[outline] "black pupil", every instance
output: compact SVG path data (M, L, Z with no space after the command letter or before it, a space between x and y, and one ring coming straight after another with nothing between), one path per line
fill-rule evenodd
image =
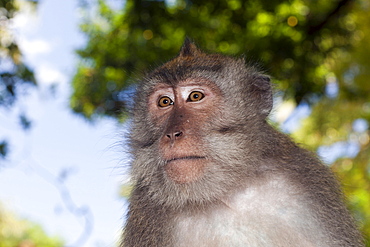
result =
M196 99L200 97L199 93L194 93L193 96L194 99Z
M163 99L162 103L165 105L167 105L169 102L169 100L167 99Z

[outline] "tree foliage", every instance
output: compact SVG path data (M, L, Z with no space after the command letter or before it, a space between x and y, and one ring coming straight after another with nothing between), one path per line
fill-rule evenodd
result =
M12 22L19 9L19 5L17 1L11 0L0 0L0 107L11 108L16 100L21 94L21 89L28 85L36 85L36 82L33 73L22 61L22 56L14 36L11 29ZM8 144L7 140L0 140L0 158L5 157L8 149ZM26 130L29 126L30 122L24 114L19 115L21 126ZM37 1L30 1L30 4L35 4Z
M203 48L228 54L246 54L247 59L256 60L272 75L278 80L278 85L286 97L293 97L297 103L314 100L323 95L326 82L325 77L331 69L330 63L347 51L359 37L355 27L355 17L351 12L357 3L350 0L338 0L316 2L299 0L290 1L264 0L238 1L176 1L173 5L162 1L126 1L123 11L114 11L105 1L99 0L99 15L87 20L82 26L82 30L87 34L89 41L86 47L77 52L82 59L74 80L74 93L71 100L72 109L88 117L101 114L116 116L123 105L119 94L131 84L130 78L141 72L146 71L149 65L156 64L176 55L186 35L192 37Z
M56 237L49 237L43 230L40 226L24 219L20 219L10 212L5 210L3 207L0 207L0 247L30 246L45 247L60 247L64 246L62 241Z
M194 1L182 0L172 1L126 0L121 8L113 8L105 0L97 0L97 12L87 16L81 28L88 38L88 45L78 51L80 62L72 83L73 91L70 102L72 109L78 114L92 120L99 116L107 116L119 118L121 111L127 107L125 90L129 90L138 75L176 55L185 37L189 36L206 50L232 55L244 55L247 61L257 62L268 74L272 75L276 84L278 98L293 101L295 106L310 105L311 113L304 121L301 128L294 133L294 138L314 150L329 149L338 144L349 145L355 150L350 154L345 150L336 155L331 162L332 166L344 183L350 204L362 224L362 228L366 234L370 235L370 214L368 208L370 204L370 154L369 131L370 111L370 85L368 81L370 68L370 18L370 2L366 0L336 0L320 1L298 0L242 0Z

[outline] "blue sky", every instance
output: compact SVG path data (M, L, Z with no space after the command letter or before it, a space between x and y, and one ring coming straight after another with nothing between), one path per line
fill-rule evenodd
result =
M10 142L11 152L6 162L0 167L0 202L6 207L22 217L40 223L49 234L61 236L69 246L114 246L120 234L126 203L119 195L119 185L127 180L124 167L127 163L123 141L123 134L126 128L111 120L103 119L92 125L80 117L73 115L68 107L68 98L71 91L70 82L76 67L77 59L74 51L85 43L84 36L78 31L79 17L78 0L44 0L39 3L36 14L26 10L14 20L14 31L26 62L34 71L39 85L37 90L28 90L11 111L0 108L0 139L7 138ZM67 191L75 206L79 208L89 207L93 227L90 237L84 245L79 240L85 224L84 217L77 217L70 213L60 194ZM26 112L32 121L32 129L24 133L18 123L17 113L26 108ZM58 89L55 96L51 95L49 88L52 84L56 84Z

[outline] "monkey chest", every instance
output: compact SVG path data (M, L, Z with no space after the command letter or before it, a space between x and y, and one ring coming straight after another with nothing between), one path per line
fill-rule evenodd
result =
M183 247L196 246L211 246L215 247L220 246L228 246L232 247L241 246L255 247L260 246L328 246L321 240L324 239L323 232L315 218L308 208L304 198L296 191L283 181L277 181L275 180L261 185L248 188L238 193L231 197L220 206L214 208L204 212L191 215L182 215L177 218L173 235L174 237L175 246Z

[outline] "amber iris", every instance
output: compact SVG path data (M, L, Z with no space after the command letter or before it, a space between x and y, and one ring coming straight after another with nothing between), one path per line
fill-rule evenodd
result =
M195 102L195 101L199 101L204 98L204 94L198 91L195 91L191 92L191 93L188 98L188 101Z
M172 99L167 96L164 96L160 98L158 102L158 106L161 107L166 107L172 105L173 103Z

